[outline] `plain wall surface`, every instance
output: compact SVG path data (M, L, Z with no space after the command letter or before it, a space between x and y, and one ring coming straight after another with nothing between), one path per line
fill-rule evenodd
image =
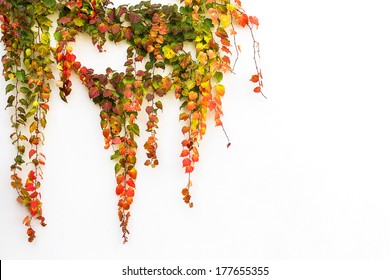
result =
M66 104L60 100L56 88L52 95L43 151L47 157L42 188L43 211L48 225L43 229L36 225L37 239L29 245L22 221L27 212L16 201L16 193L10 186L9 171L15 152L9 137L12 131L9 119L11 111L0 110L0 259L9 259L253 259L388 259L390 255L390 177L390 135L389 131L390 109L390 60L389 19L386 1L316 1L259 1L241 0L247 13L258 16L261 24L255 35L261 43L261 66L264 78L264 92L268 99L252 92L253 84L248 80L254 72L250 34L244 30L237 38L243 49L234 74L225 75L226 94L223 100L225 114L223 120L232 143L229 150L222 130L214 127L210 118L208 131L200 146L200 160L192 176L194 185L192 189L194 208L190 209L183 203L181 192L187 181L179 156L183 137L178 119L180 103L171 96L164 98L158 133L160 166L154 169L143 166L145 155L142 147L148 133L143 133L139 141L137 189L129 227L131 232L128 244L122 245L116 205L114 163L109 159L110 152L103 149L104 143L100 127L99 109L89 99L87 91L73 75L73 91ZM82 63L102 73L107 66L120 70L125 59L125 45L106 45L107 53L99 54L87 36L81 36L73 49ZM5 108L7 97L3 93L0 97L0 108ZM5 89L5 82L1 79L0 88ZM141 130L147 121L141 122Z

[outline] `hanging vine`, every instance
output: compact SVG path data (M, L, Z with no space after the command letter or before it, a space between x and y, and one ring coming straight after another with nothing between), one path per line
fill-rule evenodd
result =
M226 92L222 82L224 74L233 71L240 52L236 39L237 26L248 28L252 36L254 67L255 74L249 78L255 84L254 92L262 93L262 77L259 65L259 44L254 37L254 28L259 28L258 18L246 14L239 0L182 0L179 5L164 5L143 1L135 5L122 5L114 8L108 0L79 1L51 0L38 1L32 0L18 0L8 1L0 0L0 17L5 53L2 59L4 69L3 74L7 82L8 106L14 109L11 121L14 131L11 137L16 148L16 156L11 167L11 185L17 192L19 200L30 212L23 222L28 228L29 242L36 238L31 222L36 217L44 227L40 189L45 158L41 150L44 140L43 130L46 125L46 115L49 109L48 101L51 93L50 80L54 79L52 71L54 59L61 76L57 83L61 97L65 102L73 89L70 77L73 72L87 88L90 98L100 109L101 127L106 149L113 148L111 159L115 161L116 191L118 198L118 214L124 243L128 240L128 225L130 217L130 208L136 190L138 138L141 132L138 119L143 103L148 117L146 125L149 136L143 147L148 158L143 164L154 168L159 164L157 154L158 114L163 108L163 96L173 93L181 102L179 120L183 122L182 129L183 136L181 157L184 171L188 176L188 182L182 190L184 202L193 207L190 194L191 176L199 159L198 146L206 132L208 114L213 113L215 126L221 126L225 133L222 122L222 98ZM69 43L76 43L78 34L87 34L101 53L107 40L117 43L123 41L128 44L125 71L121 72L110 68L104 73L99 73L78 61ZM57 44L55 48L50 47L53 11L58 11L57 27L54 34Z

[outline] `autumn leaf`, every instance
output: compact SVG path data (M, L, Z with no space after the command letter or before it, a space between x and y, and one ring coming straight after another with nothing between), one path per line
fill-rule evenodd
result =
M251 82L256 83L259 81L259 75L253 75L250 80Z
M238 17L238 21L239 25L242 25L240 26L245 27L248 23L248 16L245 14L243 14Z
M120 137L116 137L112 139L112 144L121 144L122 143L120 139Z
M132 187L130 187L125 193L126 196L129 197L134 197L135 191L136 190Z
M137 176L137 171L134 167L128 171L129 176L134 180L136 180Z
M89 92L89 96L92 100L93 99L99 96L100 94L99 89L95 86L91 88Z
M250 16L249 19L250 22L258 28L259 24L258 18L255 16Z
M116 193L117 195L121 195L122 194L124 190L124 186L122 185L118 185L116 188Z
M184 158L182 162L183 163L183 167L185 167L191 165L191 160L187 158Z
M189 101L187 104L187 110L191 111L195 109L197 105L196 102L192 101Z
M36 150L32 149L29 151L29 158L31 158L36 154Z
M216 94L219 96L224 96L225 92L225 87L221 84L217 84L215 87Z
M185 173L192 173L194 169L194 167L192 166L186 166L185 169Z
M100 23L98 27L99 32L102 33L106 33L109 29L110 28L107 24L103 23Z

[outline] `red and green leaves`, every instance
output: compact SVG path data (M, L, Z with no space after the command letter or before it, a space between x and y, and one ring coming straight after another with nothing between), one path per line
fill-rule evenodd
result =
M51 81L54 77L51 56L52 51L50 43L50 29L52 25L51 16L57 3L55 0L46 0L38 3L27 1L22 6L13 1L0 1L0 21L2 21L2 41L7 51L2 59L4 77L9 82L6 88L6 92L9 96L7 101L8 107L14 110L11 119L13 131L10 137L16 148L16 155L11 166L11 185L16 191L18 196L17 200L27 209L28 215L22 222L27 227L28 241L33 241L35 237L35 231L33 230L34 220L39 220L41 225L45 227L45 220L42 214L42 206L40 189L43 176L43 169L46 159L41 150L45 138L43 132L47 124L46 116L50 108L48 103L50 98L51 88Z
M128 225L131 214L130 209L136 192L138 139L144 133L148 133L143 147L146 153L145 166L158 167L158 138L159 118L167 95L173 94L181 102L179 120L182 124L182 150L180 154L180 164L188 178L186 187L182 189L183 201L192 208L190 189L192 185L191 176L199 159L198 147L207 129L207 120L210 114L214 116L214 123L225 131L222 122L222 99L228 91L222 83L225 74L234 70L240 51L236 36L239 28L247 28L251 32L256 73L249 78L255 85L253 92L262 93L262 75L259 66L259 43L255 40L254 31L259 25L258 19L245 13L240 1L184 0L181 6L152 4L146 1L133 5L122 5L118 7L109 7L109 1L65 1L45 0L38 2L29 1L16 7L15 1L0 1L0 16L3 43L7 51L2 60L4 70L3 75L6 81L7 107L14 110L11 123L14 130L10 137L17 150L11 169L11 185L18 194L18 200L27 210L28 214L22 222L27 227L28 241L35 239L33 224L36 218L44 225L40 188L46 159L42 151L44 139L43 131L47 124L46 116L49 111L54 60L59 71L59 79L55 83L63 100L67 101L72 89L71 75L78 76L92 102L101 108L100 121L105 149L112 148L116 183L113 187L113 192L118 198L118 215L124 243L128 240ZM70 44L76 44L80 34L87 34L100 52L107 40L117 43L125 41L128 46L123 72L107 68L105 73L96 73L78 60ZM52 17L55 11L59 12L54 38L57 42L56 48L52 48L51 37Z

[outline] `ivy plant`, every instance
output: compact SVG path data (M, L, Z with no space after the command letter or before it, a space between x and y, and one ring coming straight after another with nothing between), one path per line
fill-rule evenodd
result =
M148 1L114 7L108 0L77 1L69 0L0 0L0 16L3 43L5 50L2 60L4 77L7 82L5 91L8 96L7 105L12 110L11 123L14 132L10 136L16 148L16 154L11 167L11 185L17 193L17 200L28 209L28 214L23 221L27 228L28 240L33 242L35 235L32 225L34 219L39 220L41 225L45 227L40 190L45 160L42 148L50 97L55 83L62 99L66 102L72 90L71 74L76 75L86 88L90 98L100 109L100 122L106 150L111 147L116 181L115 192L118 197L118 216L122 233L123 242L128 242L130 211L136 188L138 147L142 145L148 157L144 164L153 168L159 165L157 154L157 132L160 113L163 109L164 96L172 94L181 102L179 119L182 123L182 166L189 179L181 191L185 203L193 207L190 191L192 174L199 159L199 144L206 132L208 115L213 115L215 126L222 126L222 98L226 92L222 82L225 75L233 71L241 50L235 39L239 28L247 28L252 35L254 74L247 78L255 84L253 91L262 94L262 76L259 67L259 44L253 35L259 24L257 17L246 15L240 0L182 0L172 5L154 4ZM99 73L78 61L70 43L76 43L79 34L87 34L101 53L107 41L118 43L123 41L128 44L124 71L107 68L105 73ZM146 113L148 140L144 143L137 143L140 132L139 117L140 113ZM55 78L53 72L57 67L60 78ZM53 31L53 18L57 21Z

